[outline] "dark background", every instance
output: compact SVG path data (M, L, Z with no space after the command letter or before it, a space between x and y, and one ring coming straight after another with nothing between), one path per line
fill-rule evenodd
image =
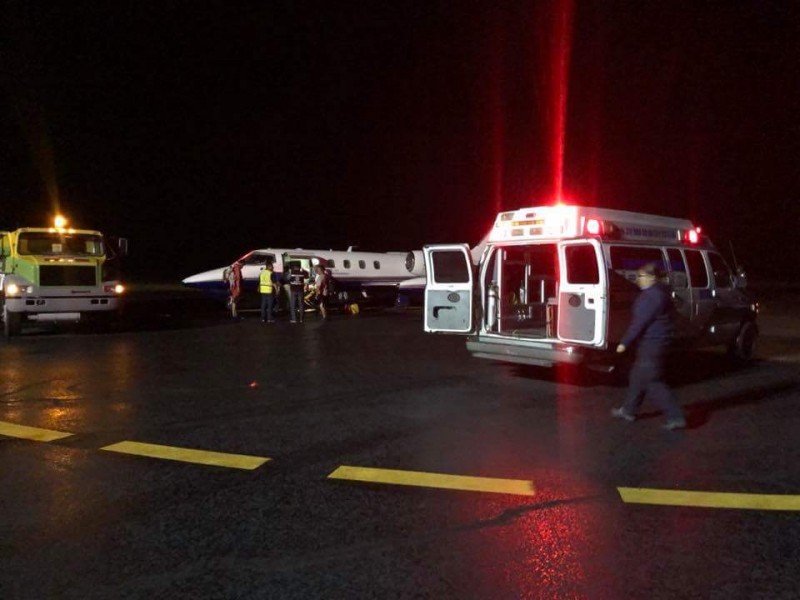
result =
M489 228L497 210L552 202L555 193L558 65L568 71L563 187L566 199L579 203L693 218L726 251L730 240L752 279L799 280L800 176L798 3L791 1L697 2L495 2L462 0L315 2L272 0L256 2L8 2L2 16L3 95L0 115L0 229L47 224L58 204L73 224L131 238L130 278L174 281L200 270L221 266L254 247L344 248L352 243L369 250L410 250L435 242L477 242Z

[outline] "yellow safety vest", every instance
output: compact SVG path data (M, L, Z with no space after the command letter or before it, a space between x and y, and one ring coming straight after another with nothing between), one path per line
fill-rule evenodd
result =
M272 279L273 271L265 269L261 271L259 278L259 292L262 294L272 294L274 291L274 285Z

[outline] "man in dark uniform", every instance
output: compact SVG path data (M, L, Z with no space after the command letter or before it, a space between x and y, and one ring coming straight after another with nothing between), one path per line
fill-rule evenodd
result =
M630 373L629 387L623 405L610 411L613 417L631 422L635 420L637 412L646 395L663 410L667 418L664 428L671 430L685 427L686 423L684 415L674 396L664 381L664 368L665 354L672 335L672 326L670 316L671 304L668 288L659 281L656 264L650 263L639 268L637 274L637 285L641 290L633 305L631 322L617 347L617 353L623 353L634 343L638 344L636 351L636 357Z
M289 285L290 299L290 323L303 323L304 309L304 293L307 279L309 275L307 271L303 270L299 262L293 261L286 276L286 280Z

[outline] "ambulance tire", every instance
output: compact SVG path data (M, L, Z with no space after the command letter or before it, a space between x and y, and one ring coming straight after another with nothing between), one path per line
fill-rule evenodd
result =
M750 363L754 359L757 343L758 333L758 329L755 323L749 321L743 323L734 341L728 347L728 355L736 364L743 365Z
M8 311L7 307L3 305L3 321L4 337L11 337L21 334L21 328L22 316L18 313Z

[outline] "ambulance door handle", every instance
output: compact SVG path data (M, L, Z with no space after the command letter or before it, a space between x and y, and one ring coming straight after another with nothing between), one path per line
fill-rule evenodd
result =
M433 317L435 318L439 318L439 311L442 310L453 310L456 308L452 306L435 306L437 307L433 307Z

